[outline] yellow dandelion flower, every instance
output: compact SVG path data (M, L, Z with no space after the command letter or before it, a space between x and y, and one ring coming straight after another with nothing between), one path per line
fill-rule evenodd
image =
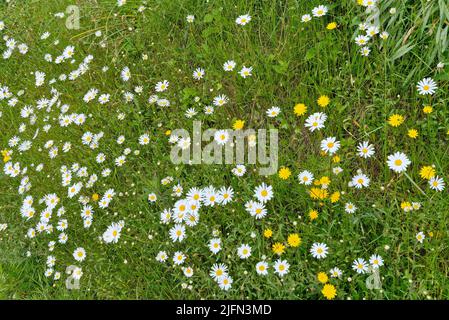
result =
M326 27L326 29L331 30L333 30L337 28L337 24L336 22L333 22L329 23Z
M339 163L341 160L340 156L336 155L332 158L332 161L335 163Z
M429 180L435 176L435 169L431 166L422 166L419 173L422 179L424 179Z
M307 111L307 107L306 105L302 103L299 103L294 106L294 111L295 115L300 116L304 115Z
M236 120L233 125L233 129L235 130L239 130L243 129L245 122L244 120Z
M317 101L318 105L324 108L325 107L330 103L330 99L329 97L325 95L321 95L318 99Z
M265 229L263 234L265 238L271 238L273 233L271 229Z
M5 150L7 149L3 150L2 149L1 153L3 157L3 161L6 163L7 162L11 159L11 154L10 150Z
M391 126L396 127L400 126L404 121L404 117L402 115L394 114L389 117L388 122Z
M297 233L294 233L289 235L287 241L289 246L292 247L298 247L301 243L302 241L300 237Z
M321 292L326 299L331 300L335 298L337 292L335 286L330 284L325 284Z
M280 178L284 180L288 179L291 175L291 173L290 169L286 167L282 167L279 171L279 173L278 174Z
M165 133L166 137L167 136L171 135L171 130L167 130Z
M407 134L410 138L414 139L417 138L418 134L418 131L415 129L409 129Z
M281 255L285 252L285 248L284 244L280 243L281 242L277 242L272 245L272 249L273 253L278 254L276 255Z
M325 272L319 272L317 276L318 281L323 284L327 283L329 279Z
M331 202L334 203L338 202L340 198L340 192L337 191L337 192L332 193L330 197Z
M311 188L310 193L310 197L313 199L318 199L322 200L327 198L328 196L328 192L326 189L316 188Z
M94 201L98 201L99 197L100 196L96 193L92 194L92 200Z
M433 107L431 106L425 106L423 107L423 111L425 114L429 114L433 112Z
M319 215L317 210L310 210L309 213L309 217L312 221L318 218L318 214Z

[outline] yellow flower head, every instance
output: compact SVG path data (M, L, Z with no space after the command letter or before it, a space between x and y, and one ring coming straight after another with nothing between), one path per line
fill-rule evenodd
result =
M263 234L265 238L271 238L273 233L271 229L265 229Z
M336 155L332 158L332 161L335 163L339 163L341 160L340 156Z
M409 129L407 134L410 138L414 139L417 138L418 134L418 131L415 129Z
M282 255L284 253L285 249L285 248L284 244L280 243L281 242L277 242L272 245L272 249L273 253L277 254L278 255Z
M171 135L171 130L167 130L165 133L166 137L167 136Z
M331 182L332 181L328 178L330 177L324 176L320 178L319 183L321 185L323 185L328 186Z
M92 196L92 200L94 201L98 201L99 197L100 196L96 193L95 192Z
M321 292L326 299L331 300L335 298L337 292L335 286L330 284L325 284Z
M7 162L11 159L11 151L9 150L5 150L7 149L3 150L2 149L1 153L3 157L3 161L6 163Z
M318 281L323 284L327 283L329 278L328 277L325 272L319 272L317 276Z
M337 28L337 24L336 22L332 22L328 24L326 28L326 29L331 30L333 30Z
M292 247L298 247L301 243L302 240L301 239L297 233L294 233L289 235L287 241L289 246Z
M326 107L330 102L330 98L329 97L325 95L321 95L318 99L317 101L318 105L322 107Z
M310 197L313 199L317 199L322 200L327 198L328 197L328 193L326 189L317 188L313 187L315 188L311 188L310 193Z
M422 179L424 179L429 180L435 176L435 169L431 166L422 166L419 173Z
M302 103L299 103L294 106L294 111L295 115L300 116L304 115L307 111L307 107L306 105Z
M330 197L331 202L334 203L338 202L340 198L340 192L337 191L337 192L332 193Z
M431 106L424 106L423 111L425 114L429 114L433 112L433 107Z
M279 173L278 174L280 178L284 180L288 179L291 175L291 173L290 169L286 167L282 167L279 171Z
M396 127L400 126L404 121L404 117L402 115L394 114L389 117L388 122L391 126Z
M317 210L310 210L309 213L309 217L312 221L318 218L318 214L319 215Z
M233 125L233 129L235 130L239 130L243 129L245 122L244 120L236 120Z

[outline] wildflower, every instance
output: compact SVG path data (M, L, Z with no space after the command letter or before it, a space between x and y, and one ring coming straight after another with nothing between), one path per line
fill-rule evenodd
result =
M246 121L240 120L236 120L233 125L233 129L235 130L239 130L243 129L245 122Z
M235 22L236 22L236 24L243 26L250 22L251 20L251 16L248 14L244 14L246 15L242 15L237 18Z
M301 243L301 239L297 233L294 233L289 235L287 241L289 246L292 247L298 247Z
M265 229L263 234L265 238L271 238L273 233L271 229Z
M280 256L281 255L285 252L285 247L282 243L278 242L277 242L272 245L272 249L273 253L274 253Z
M333 30L337 28L337 23L335 22L330 22L332 23L328 23L328 25L326 27L327 30Z
M334 285L330 284L325 284L321 292L326 299L331 300L335 298L336 294L336 289Z
M330 99L329 97L325 95L321 95L318 99L317 102L319 106L324 108L325 107L330 103Z
M431 78L424 78L424 79L418 82L417 87L416 85L419 94L422 95L433 95L436 91L438 87L437 86L436 82Z
M411 162L405 154L401 152L396 152L395 154L391 155L388 156L387 164L391 170L392 170L398 173L404 172L411 163Z
M421 178L424 179L429 180L435 176L435 169L432 167L434 166L422 166L419 173Z
M319 272L317 276L318 281L323 284L327 283L329 279L326 273L322 272Z
M388 122L391 126L396 127L400 126L404 121L404 117L402 115L394 114L389 117Z
M307 111L307 107L306 105L302 103L299 103L294 106L294 111L295 115L300 116L304 115Z
M418 131L415 129L409 129L407 133L408 136L413 139L417 138L418 134Z
M291 176L291 172L289 168L286 167L282 167L279 171L278 176L279 174L279 176L282 180L286 180Z

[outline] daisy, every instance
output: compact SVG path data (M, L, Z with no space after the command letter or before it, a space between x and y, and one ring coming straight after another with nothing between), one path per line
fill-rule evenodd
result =
M221 239L217 238L214 238L210 240L208 246L209 248L212 253L217 254L221 249Z
M435 190L440 192L444 190L445 186L444 180L441 178L437 176L433 177L428 181L429 185L432 190Z
M353 270L357 272L359 274L363 274L367 272L368 270L368 266L366 262L363 258L359 258L353 261L353 267L352 265Z
M274 117L278 116L281 111L282 110L278 107L274 106L270 108L266 111L267 116L271 118L275 118Z
M120 237L121 233L121 229L122 229L121 225L120 225L116 223L112 223L103 234L103 240L107 243L117 243Z
M267 275L268 273L268 267L269 269L268 263L264 262L266 261L261 261L256 264L256 270L257 274L262 275Z
M358 189L360 189L364 187L368 187L370 182L370 179L364 174L358 174L353 177L351 183L353 184L351 185L355 187Z
M227 266L223 264L214 264L211 268L210 275L213 279L217 281L219 279L224 276L227 276Z
M229 60L225 62L223 66L224 71L233 71L236 65L235 61L231 60Z
M369 47L365 46L360 49L360 54L365 57L369 56L369 55L371 51L371 49Z
M244 15L240 15L242 16L237 17L236 21L235 19L236 24L243 26L250 22L252 17L247 14Z
M186 257L182 252L178 251L174 253L173 259L173 263L176 265L180 265L185 262Z
M374 155L375 152L374 147L373 145L369 144L369 142L367 141L360 143L357 148L358 154L358 155L363 158L368 158Z
M404 172L411 163L411 162L405 154L401 152L396 152L395 154L391 155L388 156L387 164L391 170L392 170L398 173Z
M155 91L158 92L162 92L166 90L167 90L168 86L169 86L169 82L167 80L163 80L165 81L159 82L157 83L155 87Z
M324 124L327 118L327 115L321 112L318 112L311 115L306 119L305 123L305 127L309 129L312 132L316 130L319 130L325 127Z
M340 142L335 139L337 138L333 137L328 137L330 138L323 139L321 142L321 150L325 152L325 153L329 153L331 155L338 151L340 147Z
M194 15L189 15L186 17L186 21L189 23L193 23L195 18Z
M423 232L421 231L417 233L416 236L415 236L418 242L423 243L423 242L425 238L425 236Z
M314 258L321 259L326 257L328 253L328 246L324 243L313 243L312 248L311 246L310 252Z
M233 195L233 189L230 187L227 188L223 187L218 191L218 202L223 205L225 205L230 202L232 201Z
M309 171L305 170L298 174L298 179L300 184L308 185L312 184L314 177L312 173Z
M121 75L120 75L123 81L128 82L131 77L130 69L128 67L124 67L121 72Z
M416 87L420 95L431 95L435 93L437 88L438 88L436 82L431 78L424 78L423 80L419 81Z
M185 276L189 278L193 276L193 270L190 266L182 269Z
M246 259L251 256L251 248L250 246L246 244L242 244L237 250L237 252L238 256L242 259Z
M227 96L225 95L220 95L216 97L213 100L213 104L216 106L222 106L226 104L229 100Z
M329 272L332 278L339 278L341 277L343 272L339 269L339 268L335 267L331 269L330 270Z
M79 247L73 251L73 256L75 260L80 262L84 260L86 257L86 253L84 249L85 248Z
M354 213L357 209L357 208L353 203L349 202L345 204L345 212L349 214Z
M232 173L237 176L241 177L242 176L246 173L246 167L243 165L237 165L236 167L232 169Z
M368 43L369 39L369 37L364 35L360 35L355 38L355 40L356 44L362 47L363 47Z
M313 8L312 13L314 17L320 17L324 16L328 12L328 8L327 7L323 5L319 5L318 7Z
M169 232L171 240L174 242L179 241L177 242L181 242L184 240L185 236L185 228L183 225L177 224L175 226L171 228Z
M256 188L254 193L254 197L255 197L262 203L264 203L272 199L273 195L273 193L272 186L263 183L257 187Z
M371 263L372 268L376 269L383 265L384 263L382 257L378 255L374 254L369 258L370 265Z
M205 73L204 69L200 68L196 68L198 69L195 69L193 73L193 77L195 80L199 80L203 78L205 74Z
M248 67L243 66L241 70L240 69L239 74L244 78L246 78L252 76L252 74L251 73L253 68L251 67L248 68Z
M159 262L164 262L166 261L168 257L166 252L164 251L159 251L156 257L156 260Z
M147 145L149 142L150 141L149 136L148 134L144 134L140 136L139 139L139 144L143 145Z
M215 142L219 145L223 145L227 143L229 139L229 134L227 130L219 130L215 132L214 137Z
M226 275L221 277L218 280L219 287L223 290L228 291L230 289L233 282L232 278L230 276Z
M275 271L274 272L278 274L281 278L282 277L287 274L289 270L290 264L285 260L284 260L279 259L275 261L274 266L273 266Z
M304 14L303 16L302 14L301 21L301 22L305 23L311 21L312 19L311 15L309 14Z

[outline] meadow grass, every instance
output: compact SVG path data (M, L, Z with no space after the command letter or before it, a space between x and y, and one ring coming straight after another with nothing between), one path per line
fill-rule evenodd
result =
M29 46L29 52L23 56L14 51L12 58L0 60L0 84L9 86L11 92L26 91L14 108L1 101L1 149L9 149L8 140L18 132L21 108L49 94L49 86L36 87L33 72L39 70L47 74L46 82L62 73L69 73L89 53L94 57L87 73L75 81L57 82L53 85L61 94L63 103L70 105L70 111L90 115L84 126L59 127L56 121L48 133L38 135L28 153L12 153L12 160L28 165L44 163L44 170L36 173L28 166L35 202L45 194L57 193L67 211L69 241L49 254L47 242L57 240L57 232L28 239L25 233L34 224L19 216L24 195L16 193L21 180L0 173L0 223L7 223L7 229L0 232L0 299L323 299L317 274L337 266L344 271L341 279L331 279L337 290L337 299L443 299L449 296L448 265L448 191L434 192L419 175L419 167L433 164L439 177L448 178L448 66L438 71L437 62L448 63L449 10L444 1L379 1L381 30L389 31L389 39L372 41L370 56L363 57L354 41L359 25L366 17L365 8L350 0L338 1L198 0L146 1L144 13L137 12L143 1L130 0L120 8L115 1L77 1L81 15L80 30L67 30L64 19L53 17L56 12L64 12L71 1L0 1L0 19L7 25L3 33ZM290 168L292 176L284 181L276 174L264 178L250 165L244 177L233 176L230 165L174 165L170 160L170 147L165 131L181 128L191 131L193 120L202 120L204 126L230 129L236 119L243 119L247 128L275 128L279 130L279 165ZM200 224L189 230L187 240L173 244L168 235L169 227L160 223L160 212L174 205L171 186L162 186L161 179L171 176L184 187L231 186L235 193L233 202L225 206L201 208ZM137 155L130 153L123 168L110 165L113 174L101 180L89 191L101 193L112 187L118 194L106 211L96 208L93 226L86 230L79 215L80 204L66 197L66 188L60 185L60 166L78 163L99 175L104 166L94 160L98 152L104 152L110 161L122 153L125 146L141 152ZM71 254L76 247L84 247L87 253L79 290L67 290L64 284L65 274L58 282L44 275L48 254L57 257L55 269L63 273L67 265L76 264ZM281 258L290 262L290 272L281 278L271 271L265 278L256 274L254 266L265 255L270 263L278 258L271 250L273 242L285 242L290 233L299 233L303 243L297 248L288 248ZM305 169L331 179L330 190L343 192L338 203L312 200L305 187L299 184L296 175ZM386 263L380 270L382 290L370 290L365 286L366 275L355 274L350 265L358 257L367 258L374 253L381 255ZM269 213L264 219L256 220L245 211L244 203L251 198L254 188L264 181L273 187L274 197L266 206ZM332 172L332 157L320 155L320 140L330 136L337 137L342 146L339 154L344 171L336 177ZM161 249L171 253L183 250L195 272L192 278L186 278L178 266L159 262L154 259ZM209 275L210 266L217 261L226 263L235 282L229 291L222 291ZM147 102L155 84L165 79L171 83L166 97L173 103L170 107L160 108ZM412 162L406 174L393 173L386 164L387 156L397 151L405 152ZM125 227L117 244L98 243L98 239L111 222L125 220ZM50 160L46 151L37 151L49 140L72 143L72 151ZM304 126L304 118L318 110L328 114L325 129L311 133ZM75 63L54 64L43 60L46 53L56 56L68 45L75 46ZM218 94L227 94L230 102L210 116L204 114L195 97L205 106ZM112 94L108 105L84 103L83 96L91 87ZM431 97L418 95L415 84L426 76L438 82L438 92ZM244 65L253 67L253 75L245 80L235 71L229 74L223 71L222 64L229 59L236 60L238 70ZM359 168L371 178L370 187L360 190L348 187L348 182ZM80 144L84 131L105 132L97 151ZM322 260L315 260L308 252L313 242L325 242L330 248L329 256ZM301 23L301 17L320 4L328 5L329 14L308 23ZM377 152L371 159L361 159L356 152L357 143L370 140ZM213 229L220 229L223 248L216 257L207 248ZM19 136L31 140L35 131L59 115L53 112L45 122L43 117ZM240 260L235 249L242 243L250 243L253 253L249 260ZM122 92L133 91L137 84L145 88L130 104L123 101ZM396 129L386 121L394 112L403 115L406 121ZM403 201L421 202L421 209L406 213L401 207ZM298 102L308 105L308 114L299 118L292 110ZM192 72L197 66L206 69L204 80L193 81ZM253 17L246 26L237 26L235 19L246 12ZM127 65L133 75L128 83L120 80L120 71ZM283 111L275 118L266 117L265 110L278 105ZM316 101L320 95L328 95L332 102L323 110ZM353 215L345 213L344 204L349 200L359 208ZM146 131L150 136L150 145L140 146L137 140ZM190 106L201 112L190 120L183 115ZM318 219L311 221L307 215L312 208L319 211ZM424 242L419 244L415 237L420 230L427 234ZM149 204L146 197L152 192L157 194L158 202ZM407 129L418 129L417 139L407 137ZM263 231L269 227L274 233L271 239L264 238ZM427 115L422 112L424 105L432 105L434 111ZM115 140L122 134L127 138L123 146ZM333 31L325 28L334 20L338 26ZM185 22L188 14L196 16L193 23ZM39 39L45 31L52 33L48 39ZM123 121L117 118L119 112L127 115ZM192 289L184 289L182 284L192 284Z

